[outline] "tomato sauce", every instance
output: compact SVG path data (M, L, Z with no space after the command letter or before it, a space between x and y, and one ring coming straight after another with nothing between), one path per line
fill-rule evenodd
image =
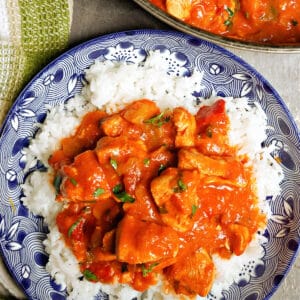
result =
M275 44L287 44L300 43L300 0L209 0L149 0L150 2L177 18L195 27L220 35L225 36L244 41L253 42Z
M131 103L119 112L109 115L100 111L91 112L85 115L75 134L62 140L60 148L52 154L48 161L55 171L54 185L57 193L56 200L64 203L64 208L58 214L56 220L60 232L78 260L83 276L88 280L95 282L128 284L138 291L143 291L156 283L159 278L163 278L165 287L170 292L191 296L208 294L215 279L215 267L211 255L216 254L227 260L234 254L239 256L244 252L257 230L265 226L266 218L259 210L252 171L247 162L247 156L238 156L235 148L229 145L228 139L229 121L225 111L225 101L221 99L211 106L203 106L194 116L182 107L161 111L154 102L144 99Z

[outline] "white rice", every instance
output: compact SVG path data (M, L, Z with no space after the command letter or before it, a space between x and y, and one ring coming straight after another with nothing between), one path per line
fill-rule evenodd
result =
M161 283L142 294L125 285L118 284L112 285L97 283L92 283L84 279L79 281L82 276L76 259L72 253L65 245L55 223L56 216L62 205L56 202L54 188L49 181L49 175L52 171L47 162L50 154L58 148L61 138L72 134L86 112L98 108L113 112L117 110L136 99L147 98L155 101L161 109L185 106L191 113L195 114L201 105L211 104L215 101L216 97L203 101L200 105L196 105L196 101L191 92L201 90L202 73L195 72L189 77L178 77L165 74L167 66L158 53L150 53L144 65L129 64L107 61L103 62L98 61L86 71L86 77L89 83L83 90L81 94L68 101L68 103L51 109L35 138L27 150L27 168L32 167L39 159L48 169L48 173L34 172L27 180L23 187L25 196L23 200L25 204L33 213L44 217L50 231L45 242L46 250L49 254L47 269L56 282L66 287L69 294L69 299L92 299L100 289L111 295L111 299L129 299L135 297L142 299L174 299L173 295L165 295L161 293ZM270 214L269 208L265 200L267 196L280 194L280 183L283 177L282 169L271 156L271 149L261 147L261 143L265 140L267 124L265 114L259 105L249 106L246 98L240 99L225 98L227 111L231 124L229 136L232 145L238 145L240 154L247 154L253 167L257 183L257 190L262 210ZM239 256L234 256L229 260L224 260L216 256L213 257L217 271L217 276L212 291L213 295L218 298L221 294L222 289L226 288L236 280L243 267L251 261L259 261L264 254L262 245L265 241L261 235L257 235L243 255Z

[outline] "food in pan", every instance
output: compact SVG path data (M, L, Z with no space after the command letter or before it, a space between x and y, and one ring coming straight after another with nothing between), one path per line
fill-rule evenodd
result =
M50 256L47 268L57 282L66 285L70 299L80 299L84 296L95 296L100 289L111 295L126 299L133 297L150 298L158 293L165 298L205 296L214 288L221 289L231 284L234 276L239 271L243 264L260 258L264 239L262 235L269 215L266 197L275 196L280 192L279 184L282 179L282 172L276 160L270 154L271 150L262 145L266 135L266 115L257 103L250 104L246 98L237 99L214 97L210 99L197 99L193 93L201 88L201 73L195 72L189 77L171 76L160 70L162 64L160 54L152 53L145 62L139 65L98 61L86 71L87 84L82 93L62 106L51 108L45 122L30 145L27 153L29 160L40 160L47 169L45 173L33 172L24 185L25 203L33 212L43 216L49 227L49 233L45 245ZM222 270L232 265L229 278L223 279Z
M193 26L220 35L244 41L253 42L275 44L279 44L300 43L300 0L291 1L283 0L255 0L251 1L247 0L225 0L221 1L211 0L207 1L199 0L148 0L152 3L176 18Z

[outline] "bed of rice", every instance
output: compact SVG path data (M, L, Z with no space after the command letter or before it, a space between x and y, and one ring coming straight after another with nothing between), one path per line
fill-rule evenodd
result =
M85 113L96 108L104 109L110 112L118 110L127 103L140 98L147 98L157 102L158 106L162 109L169 107L184 106L192 113L196 113L200 106L214 103L216 97L198 102L192 95L193 91L201 89L201 73L195 72L189 77L177 77L168 75L162 67L163 63L158 53L150 53L146 61L140 65L106 61L98 61L86 71L86 77L89 83L81 93L63 105L51 108L43 124L27 150L27 168L31 168L39 159L48 169L48 173L34 172L28 178L23 186L25 196L23 200L24 204L35 214L43 216L50 231L44 243L50 258L46 268L56 281L66 287L69 295L69 299L92 299L100 289L111 295L111 299L129 299L135 297L143 299L174 299L174 296L163 295L160 283L142 295L125 285L118 284L108 285L97 283L92 283L82 278L77 261L72 253L65 245L57 228L55 221L56 214L61 208L61 204L56 202L54 188L49 181L50 168L47 161L50 154L58 148L60 139L73 133ZM281 168L270 155L272 149L262 148L261 144L265 140L267 124L266 115L259 105L249 105L246 98L235 99L231 98L225 98L227 111L231 122L229 138L233 145L238 145L240 153L248 153L257 181L257 191L262 209L268 216L270 212L265 200L267 196L280 194L280 183L283 176ZM244 254L240 256L233 256L229 261L214 257L217 272L217 276L212 291L213 295L217 297L221 296L221 291L237 279L243 267L251 261L258 261L265 254L262 245L265 241L262 235L257 234Z

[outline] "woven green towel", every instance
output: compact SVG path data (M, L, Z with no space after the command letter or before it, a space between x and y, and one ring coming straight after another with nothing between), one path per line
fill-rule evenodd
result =
M13 102L26 84L38 71L66 48L68 44L71 20L72 0L0 0L0 126ZM7 273L0 257L0 299L11 294L17 298L24 298L23 294L15 284Z
M52 59L66 49L70 32L72 0L0 0L0 25L7 28L0 28L0 123L1 125L8 110L22 89L35 74ZM8 34L4 33L8 30Z

